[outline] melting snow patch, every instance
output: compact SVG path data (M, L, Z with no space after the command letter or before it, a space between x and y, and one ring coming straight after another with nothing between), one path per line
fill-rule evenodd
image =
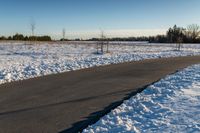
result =
M194 65L183 70L173 75L171 75L148 87L141 93L134 96L128 100L124 101L124 103L99 120L98 122L90 126L83 131L85 133L98 133L102 132L109 133L113 133L117 132L122 133L131 132L135 133L146 132L173 132L190 133L188 132L196 133L200 133L200 65Z

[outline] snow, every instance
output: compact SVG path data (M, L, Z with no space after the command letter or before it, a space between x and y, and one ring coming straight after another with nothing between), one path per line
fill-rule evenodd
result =
M0 44L0 84L8 82L21 80L41 76L51 74L58 73L75 70L97 66L103 65L114 64L124 62L144 60L145 59L162 58L179 56L196 55L200 55L200 46L193 44L185 44L183 49L180 51L175 51L175 44L151 44L139 42L140 43L134 42L127 42L123 44L120 42L113 42L109 49L111 53L103 54L96 54L96 46L94 42L86 43L88 42L83 43L79 42L75 44L68 44L54 43L50 44L46 43L42 44L38 44L26 45L21 42L16 43L2 42ZM117 45L121 43L123 45Z
M139 93L128 100L124 101L122 104L105 116L101 118L98 122L90 126L83 131L83 133L100 133L104 132L115 133L115 132L119 133L134 132L132 133L151 132L163 132L170 133L168 132L195 133L200 133L200 64L198 64L187 68L172 75L170 75L156 83L146 88L143 92Z

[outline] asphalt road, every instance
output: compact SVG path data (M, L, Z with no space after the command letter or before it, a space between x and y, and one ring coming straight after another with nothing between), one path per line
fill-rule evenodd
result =
M144 89L148 85L153 83L169 74L171 74L181 69L193 64L200 63L200 56L193 57L185 57L162 59L149 60L112 65L92 68L52 75L21 81L0 85L0 133L50 133L63 132L70 133L79 131L98 120L102 116L109 112L112 109L121 104L124 99L127 99Z

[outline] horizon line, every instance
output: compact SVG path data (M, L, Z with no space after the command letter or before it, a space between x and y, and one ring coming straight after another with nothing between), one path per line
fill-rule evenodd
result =
M115 38L136 37L147 37L151 36L162 35L166 34L166 33L168 29L163 28L161 29L111 29L87 30L66 30L66 39L75 39L79 38L84 39L98 38L100 36L101 32L102 31L103 31L106 37L109 38ZM37 33L37 29L35 32L36 37L37 36L42 36L46 35L52 37L52 39L56 39L55 40L63 38L62 37L62 30L53 32L43 33ZM22 34L26 36L31 36L31 32L21 32L23 33L17 32L13 32L5 35L1 35L0 33L0 36L4 36L7 37L12 36L18 33L18 34Z

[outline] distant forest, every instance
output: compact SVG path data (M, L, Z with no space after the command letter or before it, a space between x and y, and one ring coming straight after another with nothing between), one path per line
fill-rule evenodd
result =
M29 36L25 36L22 34L17 34L19 33L16 34L12 36L7 37L3 36L0 37L0 40L13 40L28 41L52 41L51 37L49 36L31 36L27 37Z
M200 43L200 26L199 26L196 24L192 24L188 26L187 27L187 28L180 27L176 25L172 26L174 27L169 28L166 34L167 35L161 35L145 37L137 37L119 38L121 37L113 38L103 38L104 40L109 41L147 41L151 43ZM25 36L22 34L16 34L13 36L6 37L2 36L1 35L0 40L14 40L31 41L52 41L52 40L50 36ZM84 41L102 41L102 40L101 36L100 38L94 38L86 40L83 40ZM63 38L59 41L75 41L74 40L63 39ZM83 39L74 39L77 41L79 41Z
M187 28L179 27L176 25L172 26L174 27L169 28L166 34L167 35L161 35L145 37L137 37L119 38L108 38L105 40L112 41L147 41L151 43L200 43L200 27L196 24L191 24L193 25L189 25ZM102 39L100 38L92 38L87 41L98 41Z

